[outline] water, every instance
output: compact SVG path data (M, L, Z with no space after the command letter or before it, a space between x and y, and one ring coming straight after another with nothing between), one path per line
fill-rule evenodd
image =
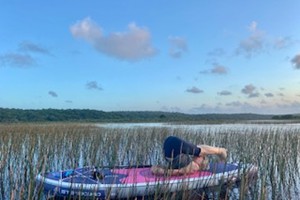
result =
M104 123L100 124L96 124L97 127L99 127L111 129L123 129L146 128L160 128L177 129L193 131L201 131L201 132L209 130L210 131L219 131L221 130L226 132L228 131L241 132L245 132L245 130L249 130L254 129L259 131L266 130L276 130L274 129L288 130L293 129L300 130L300 123L287 123L283 124L283 123L279 124L273 123L274 124L267 123L269 124L253 123L241 123L219 124L181 124L161 123Z

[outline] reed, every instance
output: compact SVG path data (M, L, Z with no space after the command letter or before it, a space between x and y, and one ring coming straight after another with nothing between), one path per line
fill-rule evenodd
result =
M228 128L212 128L200 129L156 127L147 128L143 127L137 128L103 128L90 124L47 124L0 124L0 200L13 199L52 199L43 194L42 188L37 186L34 178L38 173L89 165L100 166L139 165L145 165L160 164L164 162L162 155L162 145L164 138L170 135L175 135L198 144L205 144L226 147L229 151L228 162L249 163L254 163L258 166L259 170L257 179L249 180L245 176L238 187L230 186L226 188L218 188L213 191L206 190L194 191L184 191L171 194L165 191L157 191L154 196L143 198L147 199L198 199L215 198L236 199L297 199L300 191L300 157L299 153L300 145L300 129L296 127L274 126L269 126L246 127L240 130Z

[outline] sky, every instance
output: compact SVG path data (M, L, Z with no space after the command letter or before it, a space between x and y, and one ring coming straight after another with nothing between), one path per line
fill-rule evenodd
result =
M188 1L152 0L104 1L88 0L84 1L58 0L45 1L35 0L22 1L18 0L0 0L0 107L5 108L38 109L91 109L107 111L155 111L178 112L193 114L216 113L243 113L276 114L300 113L300 0L255 0L251 1L229 0L222 1L216 0L192 0Z

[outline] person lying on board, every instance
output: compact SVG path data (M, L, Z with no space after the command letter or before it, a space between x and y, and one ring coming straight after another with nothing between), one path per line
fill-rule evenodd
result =
M167 160L168 165L167 167L157 166L152 166L151 169L152 173L156 175L170 175L168 176L177 175L184 175L207 169L208 169L209 165L208 158L205 156L210 155L217 155L221 161L225 161L227 154L227 149L215 147L207 145L195 145L175 136L170 136L165 139L163 146L164 155L166 162Z

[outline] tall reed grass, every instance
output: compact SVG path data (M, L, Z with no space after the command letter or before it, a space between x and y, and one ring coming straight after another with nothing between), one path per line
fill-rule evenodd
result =
M219 193L224 193L224 188L211 191L207 190L191 191L185 191L181 193L171 194L165 192L157 193L149 199L202 199L206 198L251 199L298 199L300 195L300 129L293 127L247 128L240 130L226 128L198 130L197 129L157 127L145 128L103 128L86 124L1 124L0 129L0 200L15 199L44 199L51 198L44 195L41 187L37 187L35 176L41 172L73 168L80 166L105 166L162 164L164 160L162 156L162 144L167 135L175 135L197 144L206 144L225 147L229 150L228 162L253 163L259 167L258 178L250 183L246 177L241 180L239 187L231 187L225 188L225 197Z

